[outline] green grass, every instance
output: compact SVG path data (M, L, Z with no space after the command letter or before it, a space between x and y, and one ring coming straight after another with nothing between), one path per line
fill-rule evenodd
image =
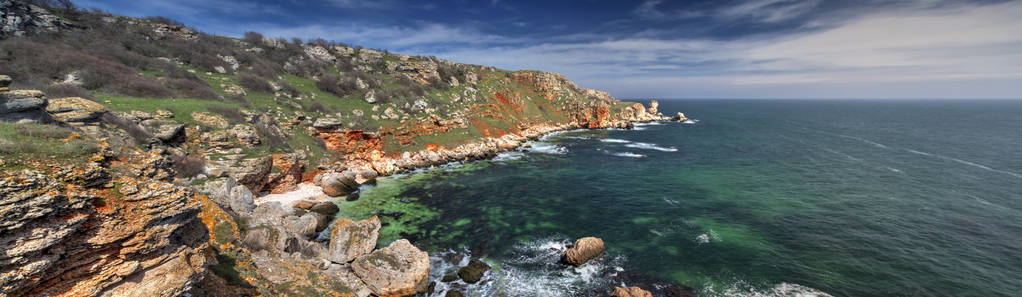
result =
M173 119L179 122L193 124L197 124L191 117L191 112L206 112L208 106L219 105L238 108L238 105L230 102L222 102L198 99L176 98L165 98L161 99L120 96L111 95L100 93L94 94L97 102L112 110L129 112L135 110L143 111L152 113L160 109L165 109L173 111L174 115Z
M69 129L56 126L29 124L0 123L0 155L4 160L4 167L13 168L23 166L24 161L35 160L50 160L80 162L87 160L90 155L99 151L99 147L93 141L86 139L79 135L69 139L75 133Z

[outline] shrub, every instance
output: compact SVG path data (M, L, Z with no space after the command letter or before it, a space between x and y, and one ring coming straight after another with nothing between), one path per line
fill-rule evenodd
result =
M164 85L172 91L174 92L176 97L201 99L212 100L216 100L220 98L220 96L210 88L207 84L181 78L168 78L163 80Z
M296 96L300 95L301 92L295 87L285 81L280 81L278 83L281 89L281 91L286 93L292 96Z
M172 26L184 27L185 25L181 22L167 17L161 16L151 16L143 18L145 19L145 20L156 23L164 24Z
M241 106L246 108L250 108L252 107L250 102L245 98L245 96L238 94L240 95L231 95L227 97L228 101L237 103Z
M254 46L258 46L263 44L263 39L264 39L263 35L257 32L248 31L250 32L244 32L244 40L250 44Z
M232 124L245 123L246 121L246 116L239 109L228 106L218 105L211 105L206 107L209 111L222 115L229 120Z
M267 79L275 79L284 73L280 66L264 61L258 60L253 63L250 69L251 73Z
M238 84L243 87L247 90L251 92L264 93L272 93L273 89L271 85L263 78L252 74L245 73L238 76L237 81Z
M61 83L57 84L52 84L47 86L42 89L46 95L50 98L77 97L86 98L92 100L94 99L91 93L84 89L78 86L72 84Z
M194 177L205 172L205 164L202 158L181 155L172 157L173 163L173 168L178 177L187 178Z

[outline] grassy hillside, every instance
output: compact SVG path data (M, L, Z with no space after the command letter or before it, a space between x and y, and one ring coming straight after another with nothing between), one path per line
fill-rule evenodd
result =
M235 144L247 155L303 150L311 160L338 158L343 151L330 151L312 125L318 120L329 120L339 124L340 129L366 132L380 138L384 152L392 155L433 146L454 146L482 137L498 137L537 123L563 123L571 120L573 111L597 105L609 105L614 112L628 105L615 101L605 93L582 89L558 75L533 71L510 71L475 65L461 64L430 57L400 55L326 40L270 39L251 31L241 39L206 34L186 27L175 21L158 17L138 19L92 11L50 9L67 24L59 30L35 32L26 36L7 36L0 40L0 73L13 77L13 89L42 89L50 98L81 97L98 102L113 112L173 113L171 120L188 125L191 132L186 150L203 155L215 155L207 141L194 141L197 136L238 125L258 132L260 143L248 145ZM212 115L213 123L197 120L196 115ZM103 125L104 129L118 129L119 125ZM219 120L228 122L227 126L215 125Z

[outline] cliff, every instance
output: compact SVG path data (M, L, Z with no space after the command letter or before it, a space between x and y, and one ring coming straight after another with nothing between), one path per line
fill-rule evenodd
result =
M208 35L165 19L141 19L77 10L50 10L13 0L0 1L0 149L0 231L0 290L10 296L175 296L187 293L200 296L300 295L404 296L423 291L429 257L406 241L378 250L371 222L336 223L336 207L326 195L303 201L256 203L258 196L296 191L304 181L332 197L347 195L379 176L448 162L486 158L551 131L582 128L629 128L632 122L663 120L655 101L648 105L618 101L605 92L582 88L561 75L536 71L512 71L319 41L268 39L251 32L242 39ZM335 231L329 240L316 240L316 234L330 227Z

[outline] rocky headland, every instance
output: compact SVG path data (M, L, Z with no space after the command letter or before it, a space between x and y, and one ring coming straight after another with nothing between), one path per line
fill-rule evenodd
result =
M561 75L536 71L510 71L425 57L410 56L322 41L308 42L269 39L252 32L241 39L208 35L163 19L139 19L94 12L43 7L14 0L0 0L0 139L0 250L0 296L409 296L430 291L430 256L403 238L383 246L378 240L381 223L376 217L356 222L339 216L337 203L356 198L358 189L382 176L454 162L485 159L551 132L576 129L630 128L633 123L666 120L685 121L685 116L663 117L655 100L646 105L616 100L604 92L581 88ZM604 252L600 239L586 238L578 240L564 262L577 266ZM490 268L482 261L470 263L458 278L475 281ZM614 296L649 296L630 287Z

